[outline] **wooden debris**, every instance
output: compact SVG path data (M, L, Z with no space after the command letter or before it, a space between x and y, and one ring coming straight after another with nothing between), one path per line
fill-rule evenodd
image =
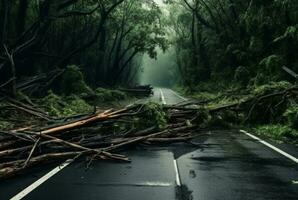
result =
M49 126L41 127L29 126L8 131L0 131L1 140L0 141L0 178L7 178L18 174L29 167L59 160L83 156L91 156L91 160L98 159L109 159L125 162L131 161L126 156L114 153L130 146L142 143L163 143L186 142L192 139L190 134L192 130L196 130L196 126L187 124L186 122L182 123L177 119L182 117L186 119L190 119L196 111L194 110L190 118L188 111L187 113L182 110L165 108L165 112L182 113L175 121L175 114L171 119L171 123L162 129L158 129L158 125L145 127L139 129L128 127L126 131L118 132L106 132L112 129L118 123L122 121L126 122L133 121L135 117L142 118L144 105L135 105L118 110L108 110L79 118L69 119L62 123L58 122Z
M139 85L137 86L132 86L128 88L122 89L120 90L128 93L131 93L137 96L148 96L153 95L153 87L150 85Z
M190 144L194 144L191 140L195 137L202 137L196 134L201 130L207 130L209 122L213 119L219 119L218 116L226 112L242 113L243 119L248 118L261 106L266 105L270 100L274 98L276 103L271 105L274 108L279 106L285 101L290 98L297 98L298 94L298 87L294 86L283 90L273 92L255 96L250 96L242 101L229 104L210 107L201 104L202 102L185 103L174 105L166 105L152 106L144 104L138 104L117 110L110 109L105 111L97 111L88 115L78 115L78 117L62 119L52 122L42 127L28 125L23 128L16 128L12 130L0 130L0 178L5 178L16 175L28 168L34 165L38 165L63 159L76 158L82 156L87 156L91 158L88 166L94 159L115 160L129 163L130 159L123 155L114 154L128 147L142 143L150 144L165 143L186 142ZM11 102L29 110L41 114L45 114L38 109L26 105L22 105L16 102ZM158 121L153 125L154 118L158 119L162 116L166 116L160 125ZM135 124L137 118L140 124ZM151 116L154 112L157 116Z

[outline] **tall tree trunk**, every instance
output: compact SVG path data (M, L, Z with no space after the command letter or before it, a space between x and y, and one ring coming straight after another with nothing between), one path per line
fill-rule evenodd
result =
M107 34L106 24L103 24L101 32L99 36L99 48L98 63L95 69L95 75L96 79L95 80L95 84L96 84L100 83L102 75L104 72L104 67L106 64L105 54L106 52L106 32Z
M10 0L1 0L0 20L0 40L1 48L4 46L1 46L7 42L7 37L9 29L9 22L8 24L10 9L10 4L11 4Z
M19 4L17 18L18 19L17 22L17 36L19 36L23 33L25 29L25 25L27 13L28 5L28 0L19 0Z
M124 71L127 67L133 60L136 55L137 55L138 51L136 50L135 49L132 53L124 63L122 64L120 69L118 69L118 71L114 74L113 85L117 84L123 74Z
M6 45L4 45L4 48L6 52L6 54L9 60L9 63L6 63L9 65L10 63L10 77L12 80L11 84L10 85L11 87L10 92L12 96L12 97L16 97L17 92L16 85L16 71L15 64L13 56L13 53L10 53Z

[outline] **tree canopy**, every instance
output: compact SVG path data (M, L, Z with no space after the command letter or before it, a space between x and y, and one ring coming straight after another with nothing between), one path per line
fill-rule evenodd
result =
M16 82L25 77L31 77L41 73L48 73L58 69L64 69L72 65L77 65L84 75L88 83L93 87L104 86L130 85L135 83L142 67L142 55L147 54L152 58L156 58L158 49L166 50L169 46L175 49L175 58L180 76L180 84L194 91L200 82L214 81L225 84L231 83L245 86L290 78L282 72L281 67L285 66L295 71L298 69L296 53L298 42L297 22L298 18L298 2L291 0L270 0L266 1L252 0L163 0L165 6L160 7L160 1L150 0L104 0L100 1L90 0L50 0L44 1L22 0L1 0L0 5L0 61L1 79L0 83L10 87L10 92L16 93Z
M194 89L199 82L211 80L217 80L221 82L233 80L237 83L244 85L253 84L257 84L286 78L282 72L281 66L286 66L294 70L298 70L297 59L296 55L298 38L297 30L298 14L298 2L290 0L272 0L266 1L252 0L248 1L240 0L231 0L227 1L219 0L171 0L173 1L165 1L170 5L171 21L175 34L174 43L176 47L177 59L182 76L183 84L190 88Z
M16 82L23 77L36 75L44 72L48 73L57 69L64 69L71 65L77 65L83 71L89 84L97 87L101 85L113 86L133 81L140 67L141 54L147 53L152 57L156 56L155 50L157 46L166 49L166 39L163 25L160 20L162 14L157 4L152 0L105 0L101 1L91 0L51 0L43 1L21 0L0 0L0 70L0 84L12 85L11 92L15 93Z

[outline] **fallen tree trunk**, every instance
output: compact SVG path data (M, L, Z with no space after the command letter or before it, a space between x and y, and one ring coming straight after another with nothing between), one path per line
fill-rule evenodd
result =
M241 101L229 104L212 107L185 103L180 105L164 106L148 105L144 104L136 105L113 111L111 109L93 114L87 115L78 115L81 117L56 121L51 125L47 125L43 127L29 126L8 131L0 131L1 136L0 143L0 178L8 177L17 174L28 167L46 162L52 162L57 160L77 157L82 156L91 156L91 161L94 159L110 159L122 161L130 161L126 156L114 154L130 146L142 143L150 144L159 143L191 142L194 137L194 132L200 130L207 130L212 119L218 119L222 120L220 114L227 112L241 113L249 117L252 112L257 108L266 104L268 100L277 97L277 103L273 106L279 106L281 100L297 96L298 88L297 86L280 91L276 91L272 93L255 96L251 96Z

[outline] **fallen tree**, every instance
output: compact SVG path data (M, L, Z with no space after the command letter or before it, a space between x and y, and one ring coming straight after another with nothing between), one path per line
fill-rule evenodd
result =
M121 89L121 91L132 94L136 96L148 96L153 95L153 87L150 85L137 85L135 86L131 86L127 88Z
M175 105L161 105L153 103L137 104L119 109L96 110L92 113L79 115L56 119L46 115L43 111L37 108L26 105L16 101L10 102L16 104L13 108L22 112L29 112L19 107L23 107L30 111L29 114L39 114L33 118L28 118L32 124L26 123L26 126L0 131L0 178L5 178L16 175L28 168L32 166L64 159L74 159L83 156L87 156L90 162L95 159L116 160L123 162L131 161L126 156L118 154L118 152L130 146L142 143L149 144L183 142L191 142L192 138L199 137L200 130L206 130L224 126L228 123L232 126L250 122L257 120L276 122L270 120L280 120L283 114L290 104L297 103L298 91L298 87L292 85L280 88L264 88L257 92L253 92L243 98L233 102L224 104L209 104L213 101L217 101L217 98L211 99L205 103L195 101L185 102ZM40 116L42 114L51 121Z
M108 110L82 117L78 119L71 119L67 120L63 123L58 122L49 126L41 127L28 127L14 130L0 131L0 177L3 178L12 176L31 166L46 162L55 161L61 159L72 158L82 156L89 156L93 159L110 159L129 162L129 158L114 153L125 147L143 142L147 143L161 143L186 142L194 137L190 135L197 127L194 125L186 123L177 123L181 117L191 120L189 116L169 117L169 124L158 118L159 112L164 112L160 105L151 104L149 105L136 105L117 110ZM166 111L169 113L177 113L181 111L174 109ZM126 126L123 130L118 130L119 123ZM141 119L144 123L138 123Z

